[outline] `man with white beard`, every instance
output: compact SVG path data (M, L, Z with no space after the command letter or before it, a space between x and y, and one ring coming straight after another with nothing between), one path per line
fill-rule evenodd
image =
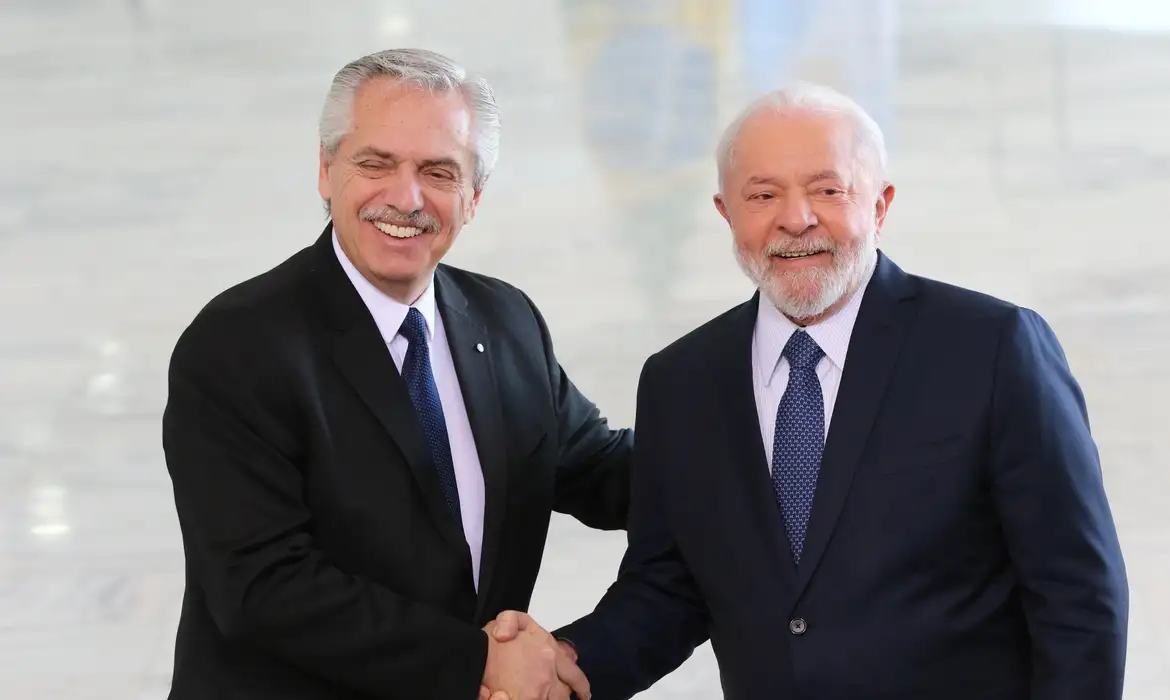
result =
M895 189L887 180L884 142L879 127L852 101L826 88L803 86L763 96L729 127L718 151L720 190L714 202L731 227L737 259L761 292L648 359L639 385L629 544L616 581L591 614L554 633L589 679L594 700L628 699L679 666L703 641L712 641L726 699L933 700L1121 700L1126 650L1128 591L1125 568L1081 391L1049 326L1034 312L987 296L905 273L876 247ZM530 617L505 612L489 630L500 641L541 629Z

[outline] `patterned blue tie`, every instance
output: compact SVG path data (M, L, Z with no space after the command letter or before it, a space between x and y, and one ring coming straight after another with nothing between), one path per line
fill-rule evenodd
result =
M431 367L426 322L421 312L412 306L399 332L409 343L403 364L402 373L412 402L425 435L447 503L457 522L461 523L460 505L451 449L440 398Z
M790 369L787 387L778 407L772 458L772 481L775 494L783 515L795 563L800 561L818 477L824 444L824 401L821 387L816 371L817 364L824 355L823 351L805 331L799 330L792 335L782 353L789 360Z

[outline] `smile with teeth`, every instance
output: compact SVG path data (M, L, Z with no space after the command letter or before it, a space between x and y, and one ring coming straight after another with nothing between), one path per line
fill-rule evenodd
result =
M382 222L373 222L374 226L382 232L392 237L402 239L412 238L425 232L423 229L412 227L404 227Z
M813 256L821 253L825 251L813 251L809 252L801 252L779 253L775 256L784 259L795 259Z

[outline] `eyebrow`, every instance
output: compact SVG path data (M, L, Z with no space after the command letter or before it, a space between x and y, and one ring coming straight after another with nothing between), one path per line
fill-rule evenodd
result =
M765 184L780 185L779 181L773 177L756 175L749 178L745 184L745 186L750 186L760 184Z
M815 182L823 180L834 180L844 182L845 178L839 173L833 170L823 170L815 173L809 178L808 182Z

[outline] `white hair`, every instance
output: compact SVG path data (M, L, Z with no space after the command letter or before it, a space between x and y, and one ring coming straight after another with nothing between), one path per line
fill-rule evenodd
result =
M764 94L748 105L725 130L718 144L716 156L721 189L724 176L734 163L734 151L735 143L745 122L761 111L770 110L776 113L799 113L831 116L843 118L853 127L859 157L864 158L879 189L888 182L888 158L883 132L879 126L865 110L852 99L829 87L805 83L796 84Z
M342 140L353 127L355 94L366 80L381 77L391 77L427 90L439 92L460 91L472 112L475 147L475 166L472 183L476 191L482 190L498 159L500 125L498 108L492 89L485 79L469 76L463 67L451 59L438 53L422 49L392 49L365 56L346 65L335 76L323 107L319 124L320 143L325 153L326 161L331 162Z

